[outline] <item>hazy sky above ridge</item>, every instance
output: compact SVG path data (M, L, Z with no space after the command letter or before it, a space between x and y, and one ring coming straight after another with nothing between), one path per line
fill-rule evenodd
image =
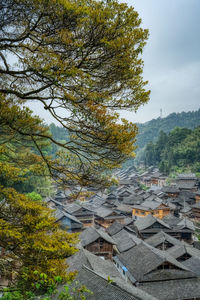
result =
M162 109L162 116L164 117L173 112L196 110L200 108L200 13L200 0L127 0L122 2L126 2L135 8L142 20L142 27L149 29L150 35L144 50L142 57L144 61L144 79L149 81L147 88L151 90L151 94L149 103L141 107L137 113L129 112L122 112L122 116L133 122L144 122L160 116L160 109ZM48 124L52 121L42 107L30 104L31 109L42 117Z

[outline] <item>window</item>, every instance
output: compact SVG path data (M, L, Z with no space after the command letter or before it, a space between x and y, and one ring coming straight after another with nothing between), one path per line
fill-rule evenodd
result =
M92 220L82 220L81 222L84 224L88 224L92 223Z
M104 240L103 239L99 239L100 250L101 249L104 247Z
M122 266L123 275L125 276L127 271L128 271L126 267L124 266Z

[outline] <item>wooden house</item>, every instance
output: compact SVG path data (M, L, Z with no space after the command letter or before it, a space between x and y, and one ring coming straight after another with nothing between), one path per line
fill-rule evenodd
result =
M115 241L105 232L101 230L98 230L93 227L92 227L85 229L80 235L80 240L83 247L87 250L98 256L102 256L106 259L112 259L113 253L113 246L115 245Z
M153 282L158 282L162 281L188 278L195 278L196 276L182 264L176 260L171 256L167 253L155 248L151 247L144 243L140 243L140 244L131 248L131 249L116 256L113 259L117 267L125 277L133 283L138 285ZM174 299L173 297L168 299ZM162 297L158 299L163 299Z
M161 186L159 187L161 187L165 185L167 177L162 174L158 172L156 172L152 174L151 177L151 185Z
M171 210L172 209L168 206L166 204L155 201L150 201L146 200L146 201L141 204L142 205L135 205L133 206L132 215L136 217L144 217L151 214L151 215L155 215L154 216L161 219L167 215L170 214Z
M58 208L63 209L61 208L65 205L59 201L56 200L50 197L46 197L48 198L44 199L44 201L49 208L54 209Z
M177 238L177 239L185 241L189 243L193 243L193 237L194 227L193 223L189 220L184 218L182 219L176 218L175 216L169 215L163 218L162 220L151 215L147 215L146 217L137 219L134 224L136 229L138 230L138 235L144 239L148 238L161 231L161 230L166 233L173 237Z
M165 217L162 220L170 226L171 230L168 232L167 233L175 237L180 240L182 240L191 244L192 242L193 244L193 235L195 228L193 222L187 218L183 217L182 219L176 217L172 215L169 215Z
M84 228L92 226L94 223L94 212L83 206L84 205L80 206L79 204L73 203L72 204L66 205L64 209L66 212L74 216L82 223Z
M195 174L191 173L187 174L179 174L176 180L176 183L180 190L182 191L186 191L197 192L198 187L197 186L197 178Z
M200 190L198 190L195 194L195 200L196 204L198 202L200 202Z
M104 206L101 206L101 207L97 209L94 212L95 218L94 223L102 227L107 228L114 222L117 220L119 223L124 224L124 219L125 221L126 216L120 212L116 211L112 209L110 209Z
M173 237L161 230L162 231L160 231L149 238L144 240L146 241L145 242L151 246L161 250L167 251L165 250L170 249L173 247L177 245L182 246L182 242L179 240Z
M178 197L178 196L180 192L179 188L175 185L170 185L172 186L163 186L162 191L170 198L174 198Z
M145 216L144 218L140 218L135 221L134 225L136 229L138 232L138 236L144 239L146 239L152 236L162 230L162 231L166 232L170 231L170 226L166 223L161 220L162 219L156 218L150 214L150 215Z
M143 291L127 282L122 277L113 263L108 264L108 261L104 262L101 258L94 257L90 252L90 257L88 253L86 258L84 254L80 257L86 262L86 267L84 263L79 267L77 276L76 277L77 284L76 287L81 289L85 285L90 292L86 294L86 298L92 300L142 300L146 299L151 300L158 300L158 298L152 296ZM111 268L111 264L113 265Z
M192 216L197 219L200 219L200 201L196 203L197 204L192 205Z
M55 215L57 222L59 222L61 227L61 228L73 233L74 232L80 232L82 230L83 226L83 224L74 216L69 214L64 211L58 210L56 210Z
M63 204L66 204L71 201L71 197L72 191L68 189L61 191L57 191L57 193L55 195L54 199L59 202Z
M177 183L182 182L188 184L186 183L190 183L193 182L194 184L197 183L197 178L195 174L193 173L181 173L183 174L179 174L176 180Z
M131 191L127 188L123 189L122 191L118 192L118 199L119 201L123 201L123 199L125 199L133 194L133 191Z
M167 250L168 253L173 257L180 262L184 262L193 257L196 257L200 259L200 250L197 249L185 243L185 244L176 245ZM200 261L199 263L200 266Z

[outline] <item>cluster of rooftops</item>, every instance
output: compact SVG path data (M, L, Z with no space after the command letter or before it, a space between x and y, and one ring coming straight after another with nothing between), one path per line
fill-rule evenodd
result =
M80 232L78 245L79 251L74 255L67 259L68 271L78 271L77 280L88 287L94 293L87 295L87 299L111 300L142 299L200 299L200 246L196 233L198 229L198 220L199 216L194 214L193 208L200 203L199 183L197 178L192 174L181 174L172 186L167 186L163 175L152 169L148 172L148 177L153 178L153 183L148 190L142 190L141 185L147 176L146 172L143 176L137 174L134 168L130 168L124 171L118 170L115 175L119 178L119 186L113 187L110 191L96 192L86 201L78 201L71 203L70 197L63 192L58 192L55 198L46 199L47 204L55 210L55 216L61 227L71 232ZM187 180L192 188L188 190ZM187 189L179 188L187 185ZM154 181L160 176L161 180Z

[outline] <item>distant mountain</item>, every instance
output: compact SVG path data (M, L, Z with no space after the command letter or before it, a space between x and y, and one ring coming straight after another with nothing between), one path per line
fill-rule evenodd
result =
M190 129L194 129L200 125L200 109L196 111L194 111L177 113L173 113L169 115L165 118L160 118L154 119L143 124L139 123L137 124L139 131L139 133L137 137L137 145L138 147L137 152L144 147L147 143L156 141L161 131L168 133L173 129L176 127L186 128Z

